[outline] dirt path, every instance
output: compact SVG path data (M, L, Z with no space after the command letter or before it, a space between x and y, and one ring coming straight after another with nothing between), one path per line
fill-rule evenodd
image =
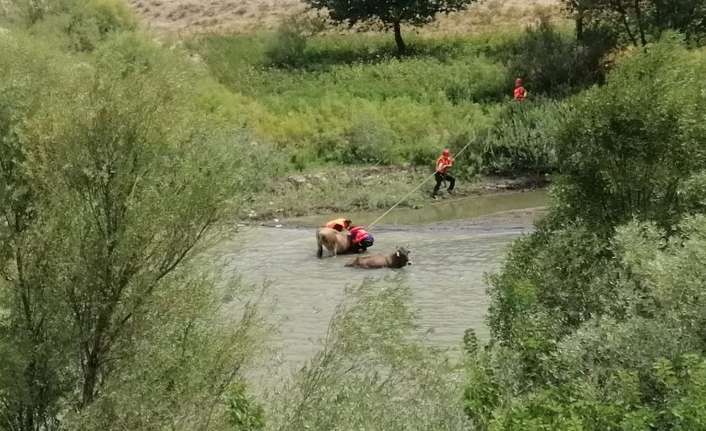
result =
M179 33L222 32L251 32L276 28L279 23L288 16L303 10L304 6L302 0L127 0L149 27L160 32ZM531 22L540 13L556 13L559 8L559 0L484 0L475 5L468 11L443 18L436 24L429 27L426 31L450 33L467 32L477 29L505 24L513 25Z

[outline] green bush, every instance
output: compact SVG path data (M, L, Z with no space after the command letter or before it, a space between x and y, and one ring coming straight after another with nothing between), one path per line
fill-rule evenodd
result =
M508 67L513 77L522 77L530 94L563 95L568 94L603 80L604 74L603 62L606 55L614 46L613 41L598 29L584 35L584 42L578 45L570 33L559 31L548 21L542 20L537 27L528 28L523 36L511 44L503 55L508 60Z
M339 160L345 163L354 164L389 164L392 160L389 151L393 143L397 141L397 138L392 130L384 124L380 124L379 120L368 115L363 115L354 119L352 124L343 134L347 146L343 148L339 156Z
M89 52L95 50L98 45L113 33L134 30L137 26L137 21L127 5L123 2L118 0L58 0L58 1L41 5L42 11L38 16L41 18L31 20L29 28L33 33L46 38L53 38L64 44L70 50L82 52Z
M706 97L703 92L694 91L699 85L699 77L706 69L706 59L702 52L689 52L674 37L668 37L662 42L650 47L645 52L625 58L621 65L609 78L605 86L587 91L572 102L556 132L557 152L562 180L557 190L563 212L567 217L583 219L608 231L614 226L635 218L657 221L664 229L676 224L688 205L679 193L681 184L703 169L706 159L702 148L706 145L703 122Z
M291 16L281 24L277 31L270 39L265 48L265 55L270 65L281 67L295 67L306 64L305 52L308 40L313 36L320 32L324 29L325 23L322 19L304 14Z
M99 43L115 32L128 31L135 29L136 21L128 7L124 2L113 0L90 0L73 5L69 11L70 20L65 30L70 39L72 48L78 51L93 51Z
M488 316L493 340L479 358L469 358L466 412L480 430L542 430L546 429L595 430L651 429L660 430L695 429L702 427L706 392L702 383L706 348L703 290L706 228L703 212L703 174L706 163L703 150L704 94L692 91L706 64L703 51L687 51L679 41L669 36L663 42L624 57L603 87L594 88L572 99L555 129L561 182L553 189L553 205L536 232L514 244L501 273L490 278L491 308Z
M557 165L553 131L558 125L564 111L562 104L546 100L532 100L521 104L513 103L505 107L498 113L494 126L477 137L477 142L474 146L479 158L480 168L485 173L508 175L524 173L535 174L542 174L554 171Z
M347 430L362 429L374 431L435 430L465 430L468 424L463 415L460 399L459 376L460 369L445 359L444 355L424 345L415 333L414 317L409 307L409 291L397 279L374 283L370 281L346 290L343 300L334 313L320 350L278 390L268 427L273 430L325 430L336 429Z
M229 415L229 421L234 430L241 431L261 431L265 429L264 409L247 395L245 384L241 384L234 387L227 396L227 407Z
M705 216L687 219L680 227L681 236L664 242L664 232L651 225L632 223L620 228L611 245L597 247L612 250L616 257L608 259L593 258L586 245L563 243L561 239L571 232L559 232L546 246L538 245L536 238L515 247L501 284L494 280L493 291L501 286L503 299L493 298L493 304L503 303L502 308L491 308L495 345L469 359L467 373L469 381L465 396L467 413L479 429L646 429L668 430L690 429L703 421L701 406L706 405L706 392L702 379L704 368L704 303L699 294L702 289L704 273L700 260L704 258ZM572 323L561 315L598 301L605 305L584 314L582 321ZM548 261L545 247L555 248L567 255L567 264L557 258ZM593 267L589 274L577 267L576 263ZM546 273L556 272L554 281L547 279ZM557 322L554 326L536 325L542 322ZM602 279L608 283L592 282L591 278ZM508 324L497 325L499 316ZM601 284L604 290L592 289ZM545 279L536 284L536 277Z
M13 34L0 36L0 100L0 204L4 209L0 232L0 351L4 360L0 364L0 428L17 429L53 428L61 421L62 429L192 429L207 422L225 424L225 408L220 397L228 391L239 367L249 358L256 328L261 325L252 309L245 310L243 320L226 318L218 291L228 285L208 275L211 267L195 260L206 238L216 237L248 193L259 186L253 179L270 165L260 162L266 157L229 130L214 129L208 114L200 110L194 92L201 74L184 59L135 33L110 34L91 56L61 54L32 38Z

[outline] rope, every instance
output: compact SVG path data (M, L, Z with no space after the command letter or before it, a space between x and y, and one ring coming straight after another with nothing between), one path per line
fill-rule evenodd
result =
M384 213L367 226L367 230L372 230L372 227L376 225L379 222L410 196L418 190L430 179L435 176L436 172L433 173L433 174L427 177L418 185L390 208ZM469 142L456 154L456 158L460 157L463 153L475 140L475 134L472 139L469 139Z

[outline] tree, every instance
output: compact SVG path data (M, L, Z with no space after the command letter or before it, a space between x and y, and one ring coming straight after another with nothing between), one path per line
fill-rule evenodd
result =
M701 0L562 0L566 7L573 15L576 22L576 30L577 40L583 41L587 28L594 28L607 27L613 32L621 36L626 41L636 46L643 46L658 39L662 32L669 30L674 30L682 33L692 40L701 41L706 33L706 4Z
M556 134L556 142L561 178L555 190L560 199L564 215L571 219L581 219L608 234L616 226L633 219L652 220L667 230L679 221L689 205L681 191L686 181L704 169L706 158L702 150L705 142L702 132L704 94L695 91L704 63L691 64L694 55L684 48L678 38L666 37L643 54L626 58L620 68L610 76L604 87L591 89L573 102Z
M0 376L0 429L45 430L64 429L74 413L82 423L94 422L90 413L132 421L124 429L155 429L160 418L170 418L170 429L200 429L192 424L200 421L205 430L216 405L237 376L250 344L252 314L246 310L244 322L226 325L211 296L215 286L200 280L207 266L188 263L198 254L204 241L219 234L252 180L248 147L237 135L206 127L210 119L195 104L199 72L188 66L182 58L131 32L111 36L83 61L45 49L33 38L11 34L0 38L0 157ZM145 406L155 407L131 418L125 414ZM153 422L152 428L141 425L139 421Z
M491 278L489 320L492 339L486 349L473 351L468 357L469 381L465 396L467 413L478 430L595 430L638 429L670 430L703 428L706 400L704 342L706 300L702 294L705 275L706 244L704 122L704 94L693 91L706 67L706 58L700 50L687 50L677 37L665 35L658 44L626 53L603 86L593 88L572 99L554 133L560 176L554 189L552 209L533 234L515 242L500 274Z
M380 20L386 28L393 29L398 52L402 53L407 49L401 33L401 24L407 23L417 26L426 24L434 20L438 13L449 13L466 9L468 5L476 0L305 0L312 7L318 9L327 9L331 18L336 21L347 22L351 25L361 22L376 20Z

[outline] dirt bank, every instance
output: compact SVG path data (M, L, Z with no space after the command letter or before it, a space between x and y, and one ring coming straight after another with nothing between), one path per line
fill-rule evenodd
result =
M291 174L273 181L258 195L254 197L242 210L239 218L256 222L270 222L281 219L310 215L348 212L372 211L389 208L405 196L418 185L425 183L400 204L400 208L421 208L443 200L529 190L546 187L550 181L549 176L485 177L481 177L470 180L462 178L458 179L454 195L442 192L438 200L431 199L431 192L435 183L428 170L412 167L402 167L378 166L376 167L364 167L332 168L307 173Z

